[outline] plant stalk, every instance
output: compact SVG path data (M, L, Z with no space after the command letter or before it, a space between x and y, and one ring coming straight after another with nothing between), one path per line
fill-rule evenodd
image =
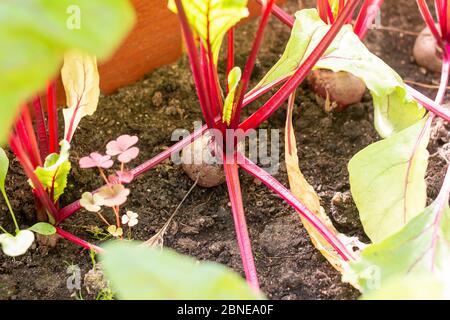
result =
M96 252L97 253L104 253L104 249L101 248L97 246L79 238L72 234L66 231L65 231L59 227L56 227L57 233L58 235L67 240L86 249L92 250Z
M282 22L288 26L288 27L293 28L295 20L292 16L287 13L277 5L275 3L272 8L272 14L276 17ZM257 3L262 6L263 5L263 1L261 0L256 0Z
M385 0L369 0L364 2L358 16L354 25L354 32L360 39L364 39L366 35L377 15L384 1Z
M246 157L238 153L238 162L240 167L253 176L262 182L294 208L298 213L314 226L315 229L329 242L342 258L344 261L353 260L355 259L343 243L324 225L320 219L305 206L285 187L271 175L259 167Z
M233 110L231 121L231 128L236 129L239 125L241 116L241 112L243 105L243 101L245 93L247 90L250 79L263 38L264 34L264 31L267 26L271 11L273 5L275 0L268 0L264 6L263 4L262 11L263 9L262 15L251 50L244 68L243 75L236 92L236 104Z
M180 0L174 0L178 11L178 15L182 29L187 49L191 67L194 79L196 86L201 108L206 122L209 128L213 128L214 124L214 119L211 113L211 106L209 105L207 97L204 95L208 92L205 84L205 80L202 74L198 55L191 29L190 28L187 17L182 4Z
M251 244L248 232L242 200L242 197L237 164L234 162L228 164L229 158L224 153L224 170L226 178L227 186L232 209L233 217L236 233L244 270L247 281L253 289L258 290L259 288L259 282L252 252Z
M59 148L58 141L58 118L56 98L56 87L55 82L52 81L47 88L47 108L48 124L49 146L49 153L57 153Z
M240 124L239 128L246 132L250 129L258 127L261 123L265 121L286 101L289 96L301 83L307 76L317 62L332 42L344 24L346 20L354 10L361 0L349 0L342 13L331 27L322 40L306 59L295 73L264 105Z
M422 16L427 26L430 30L437 42L440 47L443 48L443 44L442 37L439 31L436 27L435 22L432 15L426 2L426 0L417 0L417 3Z
M39 141L39 148L42 160L43 159L45 159L49 153L48 152L48 146L49 142L48 141L47 130L43 111L41 101L39 96L36 96L33 102L34 113L36 121L37 133Z

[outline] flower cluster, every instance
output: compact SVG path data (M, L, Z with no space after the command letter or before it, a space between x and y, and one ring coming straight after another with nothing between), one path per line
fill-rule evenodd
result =
M120 219L119 214L120 207L127 201L130 190L123 185L123 183L130 183L134 178L131 172L125 170L125 165L134 159L139 155L139 148L133 146L139 141L137 136L123 135L114 140L106 144L106 156L94 151L88 156L79 159L79 166L84 169L91 168L97 168L101 176L105 183L96 193L84 192L80 200L80 205L88 211L97 213L104 222L108 225L107 229L109 233L115 237L123 237L123 230L121 224L131 227L135 226L138 222L138 214L128 210ZM112 208L116 218L116 224L110 224L107 220L101 213L102 207L107 207ZM120 170L115 171L115 175L106 176L104 170L112 168L114 164L113 156L117 156L117 159L120 163Z

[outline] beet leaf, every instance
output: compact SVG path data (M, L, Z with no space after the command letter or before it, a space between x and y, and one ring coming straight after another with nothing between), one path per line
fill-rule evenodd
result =
M376 129L382 137L387 137L415 123L424 116L425 110L407 93L406 88L400 76L384 62L369 51L353 31L351 25L345 25L328 49L314 67L318 69L328 69L335 72L346 71L363 80L370 91L374 99L375 114L374 119ZM323 22L315 9L306 9L296 13L296 21L285 51L282 57L268 73L258 86L261 87L288 74L298 67L322 39L330 27Z
M356 276L363 292L368 293L373 290L373 279L365 275L365 271L369 269L377 270L377 277L378 285L382 287L399 278L407 279L413 282L415 278L432 275L436 279L440 279L442 284L449 286L448 277L448 271L450 267L450 212L449 201L450 183L449 166L444 184L436 200L414 218L401 230L380 242L369 246L362 252L360 261L351 264L353 275L349 274L350 278ZM414 288L415 291L421 291Z
M182 4L189 22L196 34L203 40L204 44L210 44L215 63L217 63L220 48L224 37L229 29L236 25L242 19L248 16L247 0L183 0ZM178 12L174 0L170 0L168 5L170 10L176 13Z
M65 88L67 108L63 110L65 125L65 140L70 143L74 133L80 121L84 116L91 115L96 111L100 94L99 81L99 75L97 67L97 62L95 57L78 51L70 51L64 55L64 64L61 70L61 76Z
M426 204L426 191L425 174L428 163L429 154L426 148L429 142L430 136L429 119L423 119L414 125L385 139L370 145L356 154L350 161L348 166L352 196L359 210L360 216L365 232L373 242L377 243L388 237L399 230L423 210Z

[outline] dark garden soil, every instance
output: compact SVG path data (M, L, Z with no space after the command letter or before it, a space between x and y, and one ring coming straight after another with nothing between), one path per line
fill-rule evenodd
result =
M60 203L65 205L80 197L83 192L93 190L102 184L90 171L78 169L77 160L93 151L104 152L106 143L122 134L138 134L141 154L132 164L138 165L171 145L171 134L176 127L192 130L193 122L202 119L187 60L183 58L178 63L164 67L146 76L142 81L101 99L97 113L92 117L84 120L75 135L72 152L73 168L67 191ZM262 289L271 299L357 299L358 291L340 281L340 276L311 244L297 214L265 187L243 172L242 187L247 219ZM347 163L354 154L379 138L373 128L371 97L367 94L362 102L338 114L327 114L318 107L312 94L305 84L299 90L294 117L301 169L321 197L323 205L340 231L365 238L349 189ZM237 246L226 186L222 185L211 189L196 187L175 218L164 238L165 245L202 260L210 260L228 265L242 274L241 260ZM72 292L66 287L67 267L72 264L80 266L83 275L92 268L89 252L61 239L54 249L37 244L24 256L17 258L0 257L0 299L72 299ZM193 183L178 166L167 161L137 179L129 187L132 192L124 209L139 212L139 223L133 232L134 239L146 240L161 228ZM415 37L409 32L419 32L423 25L414 1L407 0L398 1L386 0L383 8L382 25L408 31L371 30L366 41L370 49L382 58L406 79L427 84L437 83L440 75L427 73L413 62L411 52ZM34 207L25 176L15 160L12 165L8 181L8 193L22 224L26 226L32 223ZM289 36L289 29L273 18L266 33L264 46L258 58L254 79L260 79L279 57ZM430 198L435 197L441 184L445 162L437 150L449 150L449 130L441 123L435 128L433 141L430 146L431 160L428 176ZM101 243L90 230L101 225L95 214L81 211L63 223L62 227L93 243ZM237 63L243 66L255 28L255 22L238 29L238 50ZM284 134L285 109L281 108L262 128L279 129L281 142ZM1 224L11 229L6 207L2 201L1 205ZM286 168L282 163L276 178L287 186ZM299 1L288 1L287 8L291 13L299 8ZM94 298L94 294L88 294L83 284L81 293L84 298ZM431 97L436 91L417 87ZM254 103L245 114L261 105Z

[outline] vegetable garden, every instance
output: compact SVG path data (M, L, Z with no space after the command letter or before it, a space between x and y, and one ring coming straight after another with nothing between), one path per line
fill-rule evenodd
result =
M0 203L1 247L0 298L5 299L357 299L449 299L450 233L448 229L450 181L449 169L450 111L445 103L449 76L450 4L445 0L427 1L337 0L293 1L255 0L261 15L249 21L248 0L169 0L167 9L177 15L183 39L184 56L176 63L158 68L139 81L108 95L101 94L98 64L109 59L135 22L132 6L127 0L93 1L10 1L0 4L0 36L11 50L0 54L0 137L4 148L0 150L0 186L4 201ZM59 76L66 96L64 105L60 105L57 90Z

